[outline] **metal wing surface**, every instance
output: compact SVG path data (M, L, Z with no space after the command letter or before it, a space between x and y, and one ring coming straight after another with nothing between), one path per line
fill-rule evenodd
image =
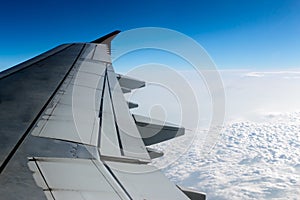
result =
M92 42L67 44L55 48L43 54L0 73L0 166L0 199L52 199L56 200L71 199L189 199L192 195L187 195L186 191L170 182L159 170L149 164L152 158L163 155L145 146L179 136L184 134L184 128L152 124L148 124L149 131L145 125L145 118L131 115L130 109L139 105L126 101L123 93L146 86L144 82L129 77L116 74L112 66L111 57L111 41L120 31L115 31ZM153 128L161 130L157 137L147 137ZM199 198L199 193L188 191Z

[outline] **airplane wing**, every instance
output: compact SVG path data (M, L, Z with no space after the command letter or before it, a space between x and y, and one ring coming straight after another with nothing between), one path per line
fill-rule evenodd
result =
M111 60L111 41L120 31L115 31L94 41L87 43L77 43L61 45L32 59L0 73L0 189L0 199L49 199L53 200L72 199L92 200L100 199L205 199L205 195L177 186L171 182L157 169L149 164L152 160L164 154L146 146L161 142L184 134L184 128L174 126L170 124L151 123L144 117L131 114L130 109L139 106L134 103L126 101L123 94L145 86L145 82L114 73Z

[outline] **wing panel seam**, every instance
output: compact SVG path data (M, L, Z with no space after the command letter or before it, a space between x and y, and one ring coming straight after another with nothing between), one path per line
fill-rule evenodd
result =
M133 199L123 185L118 179L111 169L110 170L109 166L107 166L104 162L103 164L108 171L116 181L126 194L130 199L130 200L134 200Z
M92 162L95 166L99 172L100 172L107 182L113 189L120 198L121 199L122 199L121 195L119 193L116 189L110 182L107 178L99 168L93 159L91 159ZM103 162L102 164L105 166L105 165ZM126 195L127 195L127 194L125 191Z
M84 44L81 49L79 53L64 77L63 78L55 90L47 101L44 105L40 111L33 120L25 132L21 137L13 148L5 159L0 167L0 174L1 174L7 165L18 149L24 141L27 136L45 110L54 97L57 92L58 91L73 68L75 64L76 64L82 53L85 48L86 44Z
M55 198L48 183L47 182L45 177L42 172L40 167L37 162L37 160L33 157L32 159L35 163L40 174L48 189L48 190L50 193L53 199L54 200L55 200Z
M107 73L107 69L106 67L105 71L103 83L102 93L101 96L101 100L99 113L100 123L99 121L100 126L99 127L98 142L98 147L100 147L101 137L102 130L101 132L102 126L103 108L104 95L105 89L106 79Z
M122 143L120 134L119 129L118 123L117 122L115 110L113 101L112 97L110 84L108 79L108 75L107 78L109 93L111 102L113 113L115 124L117 134L118 142L120 149L121 155L124 156L123 144Z

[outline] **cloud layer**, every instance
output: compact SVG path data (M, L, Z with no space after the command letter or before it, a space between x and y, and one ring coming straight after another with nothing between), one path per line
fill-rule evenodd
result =
M203 141L201 137L196 138L191 148L182 156L162 171L173 181L178 184L186 187L190 187L207 193L209 199L271 199L275 198L284 199L297 199L300 195L300 112L287 115L280 115L270 118L268 122L260 123L255 123L247 121L243 122L231 123L224 127L221 138L212 152L207 155L203 155L201 147ZM154 162L154 165L159 166L167 160L163 158ZM181 146L175 142L181 142L177 139L172 146ZM166 146L167 144L161 144Z
M171 180L180 185L193 188L207 193L208 199L297 199L300 195L300 104L299 100L300 78L300 73L296 71L260 72L236 71L223 71L222 73L226 97L226 115L225 124L220 137L213 151L209 155L202 149L207 128L198 129L196 135L188 133L183 137L155 146L165 152L165 157L154 160L153 164L164 169L162 170Z

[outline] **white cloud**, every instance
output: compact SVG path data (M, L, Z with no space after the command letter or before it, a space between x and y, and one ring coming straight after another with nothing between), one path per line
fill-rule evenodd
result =
M260 72L249 72L244 75L246 77L270 77L275 76L283 78L300 78L300 71L262 71Z
M300 175L299 171L300 155L300 112L287 115L279 115L263 123L243 122L228 124L222 133L222 137L214 150L211 154L204 156L201 151L202 137L198 137L191 148L180 158L170 166L164 169L164 173L173 181L180 185L193 188L207 193L209 199L271 199L275 198L284 199L297 199L300 195ZM158 166L166 158L160 158L153 163Z
M155 146L168 153L162 158L155 160L153 164L160 167L168 165L171 160L172 164L162 170L170 179L180 185L193 188L207 193L209 199L297 199L300 195L300 111L300 92L300 78L300 71L247 72L243 71L221 71L226 95L226 124L222 132L222 136L211 154L203 155L203 140L205 133L205 129L199 129L200 132L189 149L181 155L180 153L184 148L185 141L189 141L188 137L177 139ZM197 86L196 79L193 86ZM205 102L197 102L203 105ZM201 100L201 95L197 98Z

